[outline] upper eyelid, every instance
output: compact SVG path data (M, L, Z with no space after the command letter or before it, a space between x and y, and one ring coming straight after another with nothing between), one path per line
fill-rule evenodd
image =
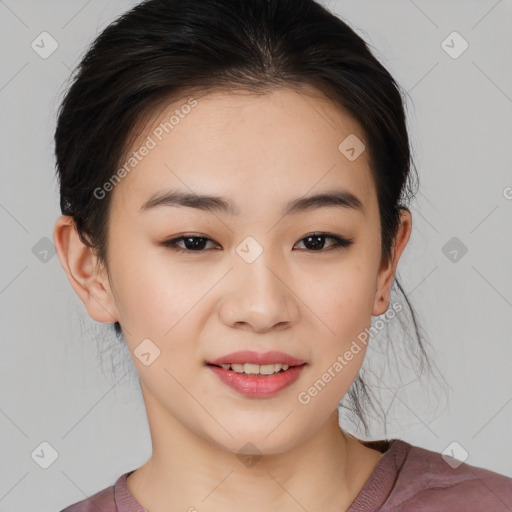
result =
M335 238L344 239L348 241L352 239L350 237L346 237L342 235L331 234L327 232L323 232L317 231L318 232L313 232L303 236L298 240L302 240L308 237L313 236L321 236L327 238ZM191 234L184 234L165 241L170 242L183 239L184 238L204 238L215 242L215 240L208 236L203 234L197 233Z

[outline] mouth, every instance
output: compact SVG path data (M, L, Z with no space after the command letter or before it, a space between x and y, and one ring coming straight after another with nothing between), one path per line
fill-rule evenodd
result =
M264 353L258 353L250 351L239 351L211 361L204 361L205 366L217 376L220 381L238 393L250 398L266 398L274 396L297 381L305 367L309 364L303 360L282 352L273 351Z
M299 365L291 365L283 363L273 363L261 365L252 363L228 363L219 365L207 363L208 366L219 368L245 376L253 376L263 378L284 373L290 369L300 366L303 366L307 363L303 363Z

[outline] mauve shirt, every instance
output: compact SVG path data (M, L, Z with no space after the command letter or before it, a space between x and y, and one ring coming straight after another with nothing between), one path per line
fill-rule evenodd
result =
M416 446L399 439L360 442L365 445L380 450L383 454L366 482L346 512L512 512L512 478L481 468L464 463L452 468L439 453ZM135 469L120 476L113 485L83 500L69 506L59 512L149 512L133 497L126 484L126 479Z

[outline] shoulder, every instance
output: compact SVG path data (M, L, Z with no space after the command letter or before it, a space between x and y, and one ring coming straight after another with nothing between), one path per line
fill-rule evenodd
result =
M77 502L68 506L59 512L117 512L114 496L114 485L106 488L83 500Z
M394 489L382 510L389 510L406 512L424 510L448 511L453 512L474 510L490 512L503 512L512 510L512 478L483 468L460 462L444 456L440 453L406 443L405 441L397 440L407 454L402 463Z

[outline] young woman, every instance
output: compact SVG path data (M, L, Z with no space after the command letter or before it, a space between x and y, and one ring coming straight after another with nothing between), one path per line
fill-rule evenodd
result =
M113 324L127 345L140 378L154 450L145 465L121 475L114 485L66 508L65 512L205 511L263 510L304 511L503 511L512 509L512 478L466 464L449 463L442 455L396 439L364 441L339 428L338 404L350 390L357 406L365 388L358 374L365 356L372 316L399 314L389 302L397 265L411 234L412 218L406 203L410 199L411 157L403 104L398 85L352 29L314 0L146 0L103 30L86 55L60 109L55 137L62 215L55 224L54 239L65 273L93 320Z

